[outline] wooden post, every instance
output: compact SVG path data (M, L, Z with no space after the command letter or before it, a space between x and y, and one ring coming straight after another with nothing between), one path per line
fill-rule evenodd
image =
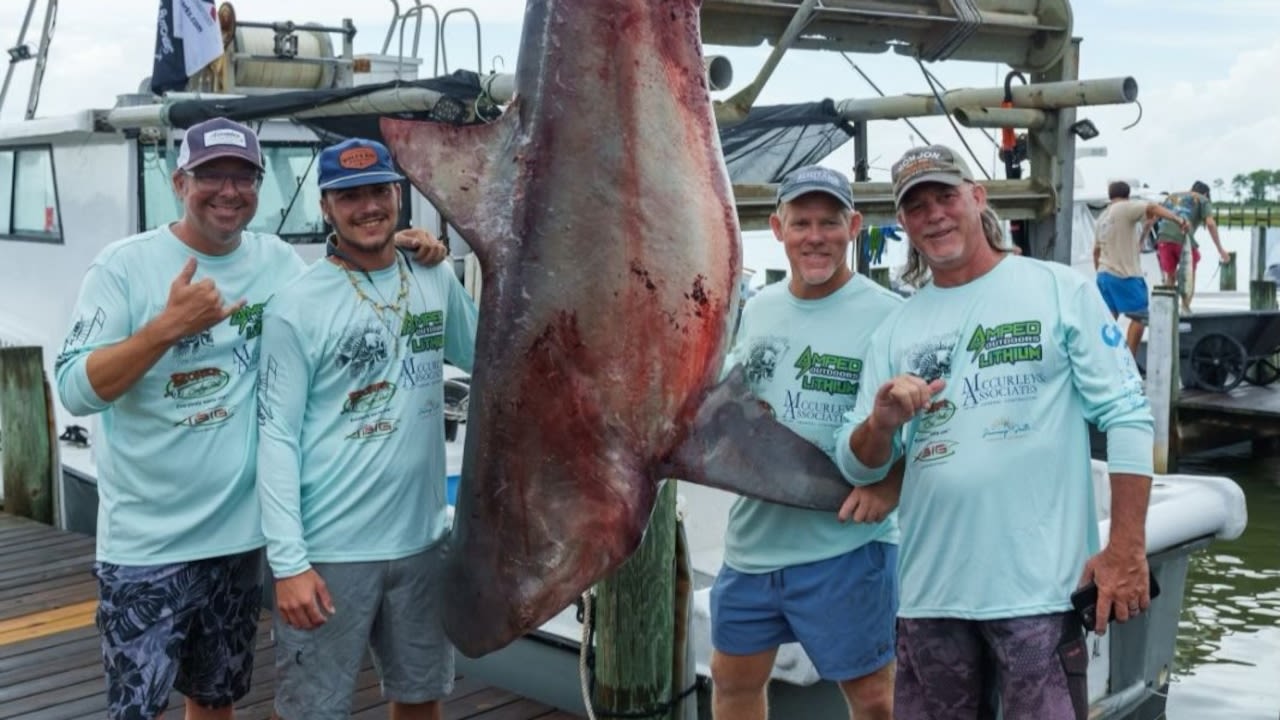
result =
M1251 265L1249 271L1249 280L1254 281L1265 280L1267 263L1266 252L1266 242L1267 228L1263 226L1255 226L1251 232Z
M870 279L887 289L890 289L890 267L873 267L870 271Z
M673 671L676 655L673 633L675 614L676 482L665 481L659 492L647 531L637 552L611 576L596 585L596 680L593 702L599 712L612 714L655 713L646 716L657 720L676 720L674 707L660 713L654 711L673 700Z
M3 464L4 488L4 509L7 513L29 518L50 525L55 523L55 479L59 470L56 454L57 450L49 385L44 376L42 350L38 347L0 347L0 440L3 444L0 460Z
M1267 243L1266 239L1268 228L1264 226L1255 226L1252 231L1251 247L1252 253L1252 261L1250 273L1250 309L1255 310L1277 310L1276 286L1275 282L1266 280L1266 271L1268 260L1266 256Z
M1220 291L1227 292L1234 292L1237 288L1236 272L1237 266L1237 253L1234 251L1228 251L1228 262L1221 268L1220 283Z
M1179 441L1177 415L1177 406L1180 389L1180 377L1178 339L1179 313L1179 294L1176 287L1156 286L1153 290L1150 304L1146 366L1146 391L1154 418L1154 471L1159 474L1167 474L1176 470Z
M1277 310L1277 290L1275 282L1263 280L1255 280L1250 282L1250 309L1255 310Z

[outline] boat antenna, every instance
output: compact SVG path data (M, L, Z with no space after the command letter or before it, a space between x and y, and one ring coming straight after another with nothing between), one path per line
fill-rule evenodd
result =
M287 206L282 210L280 220L274 233L275 235L279 236L301 192L303 184L310 175L311 170L318 156L318 149L313 145L311 158L306 168L297 181L297 184Z
M885 97L884 91L849 57L848 53L841 51L839 54L864 80L881 98ZM932 144L918 127L908 118L903 118L904 122L919 136L925 145L930 145Z
M931 90L940 108L963 145L973 159L974 163L988 180L992 179L990 174L976 155L956 124L941 95L931 75L925 67L919 57L915 59ZM997 141L984 131L984 135L994 144Z

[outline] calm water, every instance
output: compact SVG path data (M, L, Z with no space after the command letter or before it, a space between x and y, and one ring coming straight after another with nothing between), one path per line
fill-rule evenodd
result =
M1250 458L1247 448L1240 447L1181 462L1180 472L1222 475L1235 479L1245 491L1248 510L1248 528L1239 540L1216 543L1192 558L1177 645L1177 668L1171 686L1167 712L1168 720L1277 720L1280 716L1280 457Z

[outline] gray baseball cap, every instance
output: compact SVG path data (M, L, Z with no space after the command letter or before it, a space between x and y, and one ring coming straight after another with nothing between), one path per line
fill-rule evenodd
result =
M850 183L847 177L836 170L816 165L811 165L798 168L787 175L779 186L777 196L777 205L789 202L803 195L814 192L819 192L832 196L846 208L853 209L854 203Z
M177 161L178 169L189 170L217 158L232 157L244 160L260 170L264 170L261 148L256 134L249 127L225 118L217 117L190 126L186 131Z
M892 166L891 173L895 205L899 206L907 192L918 184L930 182L958 186L965 182L972 182L974 178L965 161L950 148L942 144L910 149Z

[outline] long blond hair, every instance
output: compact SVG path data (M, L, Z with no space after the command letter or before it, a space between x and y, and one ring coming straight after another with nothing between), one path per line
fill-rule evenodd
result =
M1003 222L997 213L989 206L985 206L980 213L980 217L983 233L989 246L996 251L1004 253L1014 252L1014 248L1011 243L1006 241L1003 226ZM914 287L920 287L927 283L931 274L923 256L909 242L908 247L908 255L904 271L901 277L904 282Z

